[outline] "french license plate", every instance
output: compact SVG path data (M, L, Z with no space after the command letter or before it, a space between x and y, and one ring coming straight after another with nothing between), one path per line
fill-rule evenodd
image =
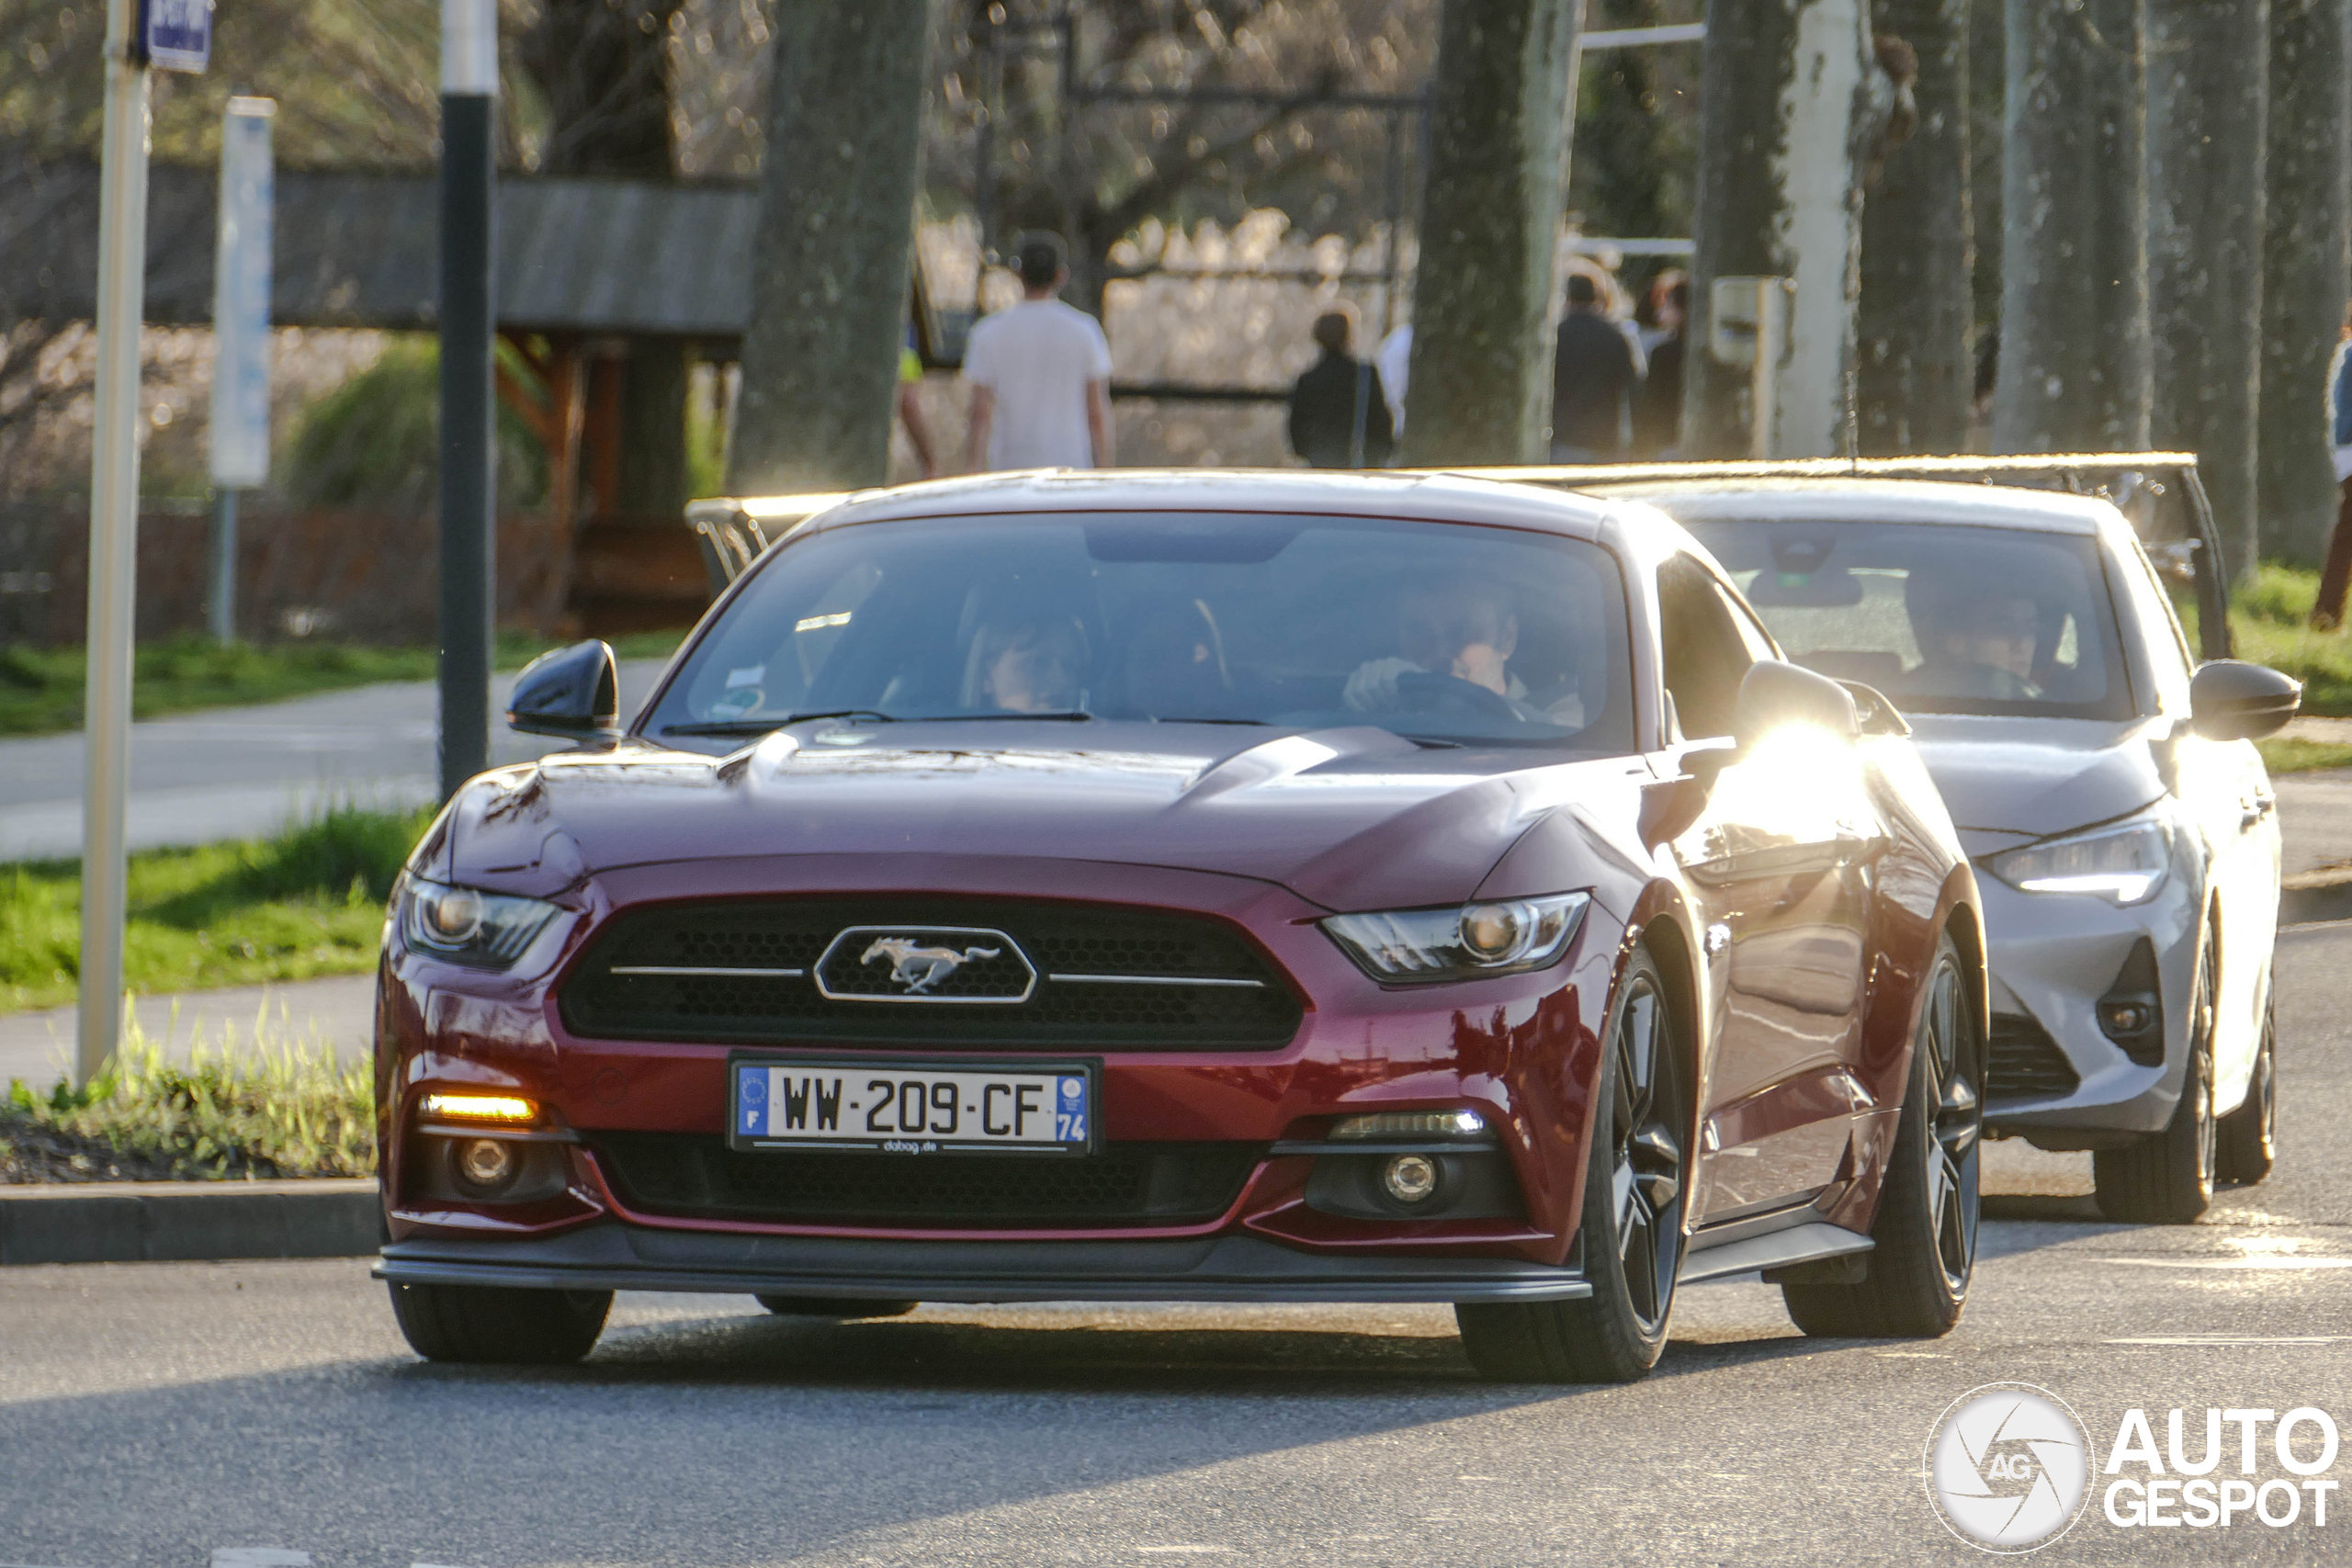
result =
M983 1150L1084 1155L1093 1146L1096 1073L1089 1063L945 1067L934 1063L739 1058L731 1063L730 1146L746 1150L827 1149L922 1154Z

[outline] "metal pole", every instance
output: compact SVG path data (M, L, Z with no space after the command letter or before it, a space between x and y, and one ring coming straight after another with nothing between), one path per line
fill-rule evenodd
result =
M148 68L132 48L135 0L108 0L96 311L97 346L93 438L85 718L86 747L76 1076L85 1084L102 1071L119 1045L123 989L123 926L127 896L125 818L132 691L141 329L148 161Z
M236 563L238 547L237 490L223 486L215 491L210 536L210 584L208 604L208 626L213 641L224 644L235 639L234 604Z
M439 323L440 428L440 786L444 799L488 765L494 570L493 496L493 116L498 85L495 0L442 0L442 137Z

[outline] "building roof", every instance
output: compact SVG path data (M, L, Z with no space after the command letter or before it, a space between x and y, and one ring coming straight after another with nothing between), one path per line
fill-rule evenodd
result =
M498 188L497 316L501 326L524 331L666 335L724 340L741 337L748 316L758 192L750 185L502 176ZM282 326L429 329L435 321L439 188L434 175L329 173L281 170L277 174L273 319ZM0 187L0 315L88 320L95 312L99 175L95 164L62 162L20 167ZM151 172L145 321L157 325L209 325L212 318L216 170L160 164Z

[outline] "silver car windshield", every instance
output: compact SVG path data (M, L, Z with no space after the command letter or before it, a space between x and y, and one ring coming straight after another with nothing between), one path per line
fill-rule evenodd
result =
M1829 675L1871 684L1913 712L2126 719L2133 713L2109 588L2093 538L1984 526L1845 522L1695 522L1687 525L1731 574L1792 659Z
M1374 724L1416 739L1620 753L1633 750L1624 591L1613 557L1589 542L1503 528L1326 517L1146 513L1106 516L1058 514L877 523L823 529L776 549L692 653L647 723L648 734L681 746L722 742L805 716L839 713L882 720L1044 717L1251 724L1306 728Z

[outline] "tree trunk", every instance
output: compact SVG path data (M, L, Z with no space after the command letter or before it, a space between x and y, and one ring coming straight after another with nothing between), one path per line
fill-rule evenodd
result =
M1450 0L1443 9L1430 121L1430 148L1414 294L1415 333L1408 381L1407 462L1416 465L1543 462L1546 455L1553 355L1547 333L1573 95L1573 44L1580 0Z
M2258 494L2262 553L2316 567L2324 554L2337 503L2326 408L2326 375L2352 279L2352 17L2344 0L2271 0L2267 164L2267 235L2264 260Z
M539 163L543 174L668 180L674 173L673 130L665 64L670 26L684 0L545 0L539 19L521 41L519 54L548 106L548 122ZM675 340L643 339L610 368L619 378L618 446L612 493L595 496L600 513L681 519L687 491L684 424L687 345Z
M1890 152L1868 194L1862 221L1857 384L1860 448L1867 456L1958 452L1966 448L1971 408L1973 247L1970 202L1970 0L1877 0L1873 24L1881 39L1902 39L1917 53L1917 128L1903 144Z
M1684 446L1693 457L1745 457L1750 451L1749 370L1715 363L1706 351L1713 280L1730 276L1777 276L1792 280L1786 344L1772 370L1774 413L1766 446L1773 457L1833 456L1846 446L1849 373L1854 367L1863 172L1884 120L1883 77L1872 61L1869 19L1861 0L1708 0L1702 67L1702 130L1690 342L1698 349L1686 361Z
M631 516L660 517L682 523L684 505L689 499L685 429L690 362L689 344L674 338L635 339L621 367L618 482L614 510Z
M2257 553L2256 446L2260 386L2268 0L2154 0L2150 6L2148 115L2150 201L2148 254L2154 365L2153 438L2160 446L2194 451L2214 511L2230 580L2249 570Z
M2152 380L2147 249L2148 190L2144 171L2147 0L2087 0L2076 10L2039 0L2008 0L1999 367L1991 434L1995 451L2015 453L2140 450L2149 446Z
M926 70L927 0L863 0L857 5L794 4L778 6L752 304L728 468L728 488L737 494L808 491L877 484L886 479L896 379L906 310Z

